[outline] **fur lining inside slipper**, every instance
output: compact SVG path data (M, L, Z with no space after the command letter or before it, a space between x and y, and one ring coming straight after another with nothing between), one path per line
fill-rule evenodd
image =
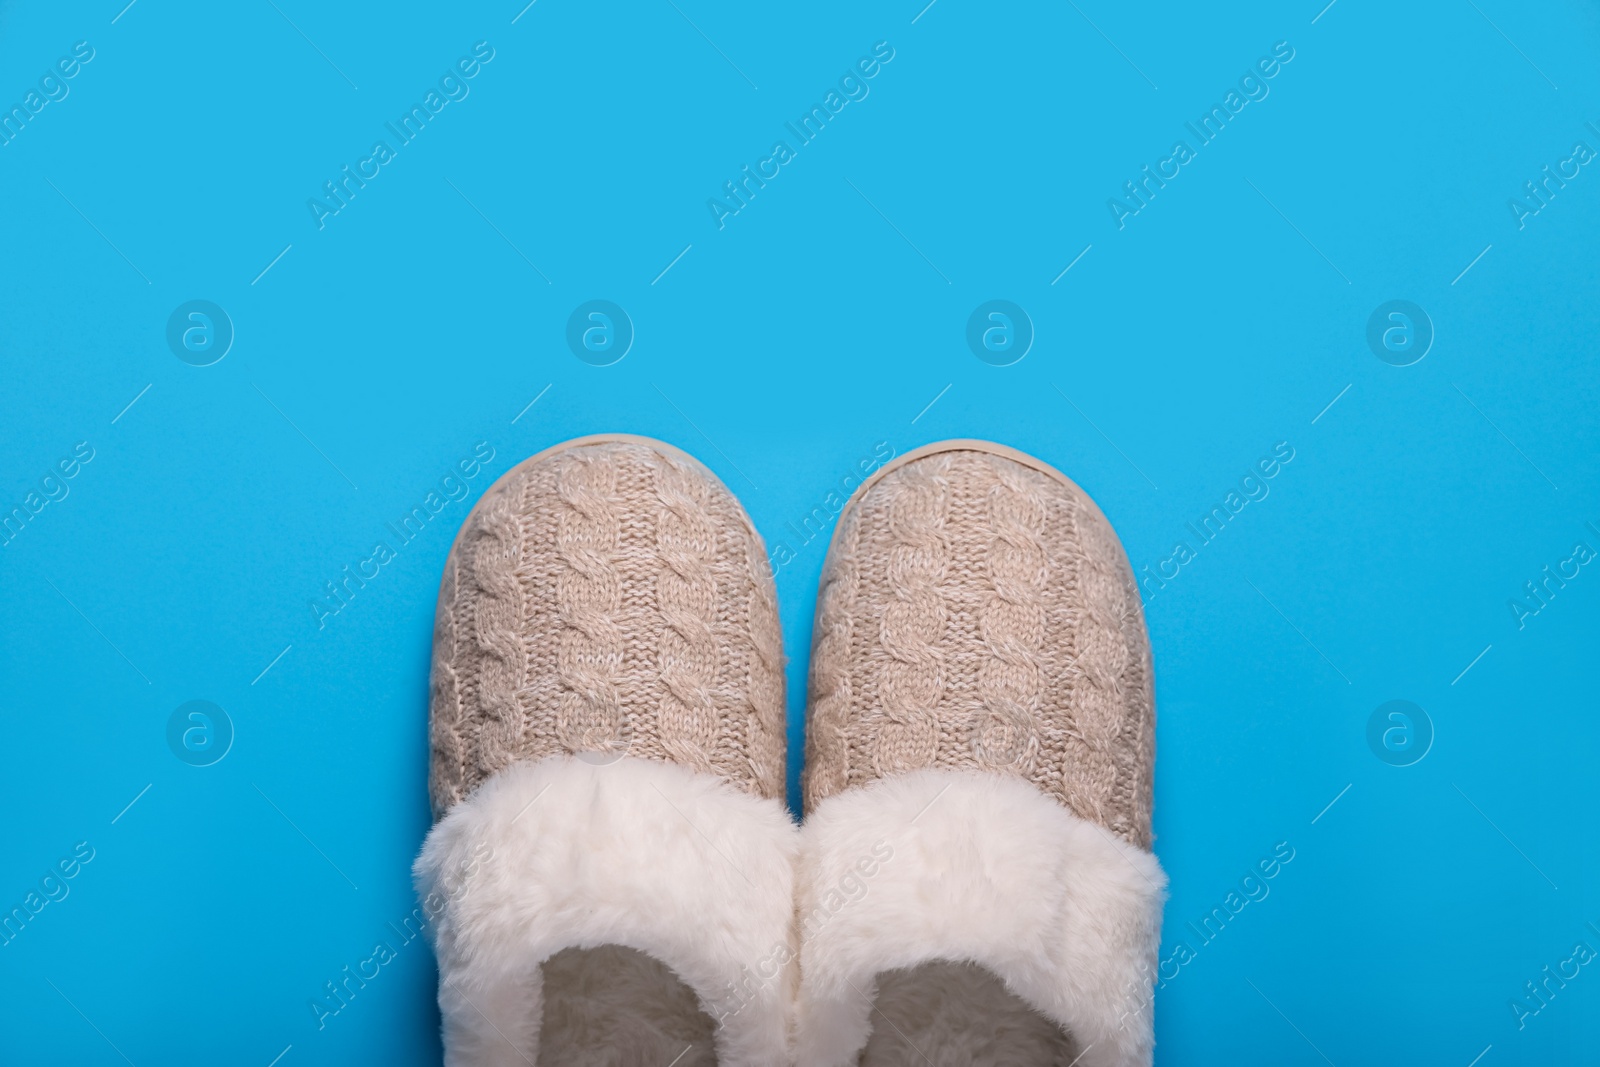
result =
M779 802L742 793L723 780L668 763L625 758L604 767L578 759L557 758L508 766L455 806L430 832L414 870L419 892L434 922L447 1065L451 1067L525 1067L539 1063L543 1020L560 1020L565 1055L580 1029L616 1014L616 997L641 990L640 1019L658 1008L676 1018L653 1027L676 1054L709 1026L717 1063L730 1067L786 1064L795 975L792 889L798 832ZM567 1063L616 1063L613 1049ZM556 959L563 950L597 950Z
M801 972L797 1058L802 1067L947 1062L936 1050L958 1047L961 1038L948 1030L963 1016L984 1038L958 1061L969 1064L1078 1063L1080 1067L1144 1067L1152 1062L1153 1036L1150 987L1155 965L1166 879L1154 856L1070 811L1023 779L984 772L921 770L846 790L820 802L804 824L799 877ZM890 1048L916 1047L908 1059Z

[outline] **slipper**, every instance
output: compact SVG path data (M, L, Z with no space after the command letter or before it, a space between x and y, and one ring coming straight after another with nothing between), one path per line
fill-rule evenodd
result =
M1154 730L1151 659L1137 588L1122 547L1098 507L1065 476L1030 456L983 441L947 441L910 452L866 479L846 505L832 539L820 587L811 664L801 857L797 880L801 965L797 1028L797 1060L804 1067L1041 1064L1128 1067L1152 1062L1151 992L1166 879L1150 848Z
M524 461L492 486L469 515L448 557L436 615L430 701L430 793L435 820L413 872L435 935L445 1058L450 1067L554 1064L775 1065L788 1063L796 964L792 932L796 829L784 806L785 738L782 650L773 584L762 541L734 496L701 464L665 443L609 434L570 441Z

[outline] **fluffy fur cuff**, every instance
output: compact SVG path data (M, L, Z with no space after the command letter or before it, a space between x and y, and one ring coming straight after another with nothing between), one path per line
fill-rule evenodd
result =
M803 827L798 890L802 973L798 1019L798 1054L801 1067L841 1067L852 1064L870 1039L877 974L938 960L971 961L993 972L1010 992L1073 1036L1082 1051L1079 1067L1140 1067L1152 1061L1151 987L1166 879L1154 856L1075 816L1023 779L992 774L925 769L836 794L817 806Z
M798 833L781 805L739 792L724 781L668 763L626 759L605 767L560 757L506 767L453 809L431 830L414 870L419 891L435 923L446 1058L449 1067L522 1067L538 1061L542 1007L542 963L561 949L621 945L644 952L667 965L698 996L702 1010L716 1022L715 1045L719 1064L776 1066L788 1062L789 1007L794 998L793 875Z

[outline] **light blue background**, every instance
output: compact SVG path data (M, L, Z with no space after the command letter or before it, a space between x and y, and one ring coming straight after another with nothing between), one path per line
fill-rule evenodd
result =
M1596 932L1596 567L1586 567L1520 630L1507 602L1581 540L1600 549L1596 272L1600 165L1590 164L1520 229L1507 201L1580 140L1600 150L1599 15L1592 4L1504 2L1151 5L804 4L770 9L693 0L376 5L357 11L290 1L0 4L0 99L8 108L81 39L96 56L0 153L1 500L8 512L81 440L96 456L0 554L4 755L0 906L13 908L79 840L96 856L0 954L0 1060L12 1064L439 1063L431 950L414 942L320 1031L308 1003L415 907L408 867L426 830L426 682L432 608L445 553L472 500L516 460L573 435L617 429L659 437L699 455L738 493L766 538L798 552L777 578L790 665L791 783L798 764L811 619L824 546L787 533L880 441L899 451L946 437L992 437L1067 471L1103 505L1138 568L1154 564L1280 440L1295 460L1147 606L1159 691L1155 847L1172 880L1163 955L1185 940L1198 951L1158 995L1159 1064L1552 1064L1592 1059L1600 972L1588 966L1520 1029L1509 1001ZM496 50L469 88L319 232L305 204L480 39ZM488 472L320 631L307 603L482 440L497 450ZM720 232L705 204L882 39L895 59ZM1295 59L1121 231L1105 204L1283 40ZM580 363L562 340L568 313L594 297L624 306L638 330L632 352L611 368ZM229 355L207 369L180 363L163 339L169 313L191 298L225 307L238 334ZM965 347L966 316L990 298L1025 307L1038 335L1020 364L993 368ZM1438 335L1425 360L1396 369L1366 347L1367 315L1391 298L1422 305ZM187 767L166 746L167 716L191 698L225 707L238 736L214 767ZM1367 747L1367 716L1391 698L1419 703L1437 734L1422 762L1396 769ZM1296 857L1210 945L1190 929L1281 841Z

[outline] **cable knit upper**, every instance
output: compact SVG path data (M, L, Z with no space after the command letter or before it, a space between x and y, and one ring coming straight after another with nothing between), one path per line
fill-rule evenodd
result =
M468 518L447 561L436 614L430 702L431 798L436 818L511 761L585 752L670 761L727 778L754 796L781 797L784 790L784 709L781 638L772 581L763 545L736 499L709 471L675 449L637 439L569 443L526 461L492 485Z
M1118 539L1094 503L1066 478L998 454L955 444L896 464L858 493L842 516L824 569L813 640L805 788L806 809L853 784L924 767L973 768L1023 776L1076 813L1145 848L1150 842L1154 718L1150 653L1134 578Z

